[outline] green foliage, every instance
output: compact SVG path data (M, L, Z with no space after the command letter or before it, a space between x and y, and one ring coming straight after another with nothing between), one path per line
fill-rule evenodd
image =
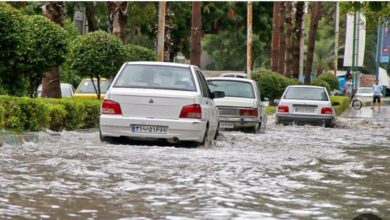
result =
M334 106L335 111L336 115L338 115L342 114L345 110L349 109L349 107L350 99L348 97L344 96L330 96L331 101ZM337 105L334 104L338 103L337 104Z
M98 31L94 32L91 32L85 35L79 36L71 43L70 53L69 56L70 68L82 77L96 78L101 77L109 78L115 75L119 68L126 61L126 52L119 38L103 31Z
M99 113L101 102L96 100L66 99L32 99L24 97L21 98L8 96L0 96L0 128L15 131L40 131L48 129L59 131L64 129L69 130L84 128L92 128L97 127L99 119Z
M156 53L153 51L145 47L139 46L140 45L127 44L125 47L127 57L127 61L155 61L156 59Z
M262 98L267 97L272 101L276 99L280 98L284 91L287 86L291 85L302 84L296 79L291 79L284 76L278 73L270 71L271 70L263 69L261 68L252 73L252 79L256 81L258 85Z
M325 74L321 74L318 78L317 76L317 79L322 80L328 83L330 87L330 90L334 90L339 88L339 81L338 79L334 74L330 73L323 73Z
M327 89L328 93L330 93L331 89L330 85L326 81L316 78L318 79L313 80L311 83L311 85L315 86L319 86L324 87Z
M275 113L276 112L276 108L278 107L274 106L266 106L265 110L266 110L267 115L271 115Z

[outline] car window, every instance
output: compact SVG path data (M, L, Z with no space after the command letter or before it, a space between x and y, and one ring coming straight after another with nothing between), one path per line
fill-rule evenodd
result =
M91 80L89 79L87 80L83 80L80 85L77 89L76 92L79 93L95 93L95 89L94 88ZM107 92L109 85L110 87L110 83L108 80L104 80L100 82L100 89L101 93L106 93L106 90ZM97 88L97 80L94 80L95 85Z
M157 89L181 90L186 91L196 91L194 80L189 68L183 67L162 66L154 65L126 65L121 72L114 85L114 87L134 88Z
M222 91L225 93L225 97L232 97L251 98L255 98L254 88L253 87L251 83L247 82L236 81L222 80L208 80L209 87L212 92L217 91Z
M70 86L65 84L66 85L61 84L61 93L63 97L68 97L72 96L72 91Z
M198 70L196 70L197 77L198 77L201 88L202 94L204 97L211 98L211 93L207 84L207 82L203 76L203 74Z
M317 88L299 87L289 87L286 92L283 98L286 99L294 99L309 100L324 101L328 101L329 99L326 93L325 89L321 88Z

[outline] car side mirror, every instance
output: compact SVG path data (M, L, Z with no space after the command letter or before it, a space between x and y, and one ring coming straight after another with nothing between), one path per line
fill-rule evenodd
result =
M279 99L275 99L274 102L274 104L279 105L280 101Z
M225 97L225 93L222 91L215 91L212 93L212 97L213 99L218 98L224 98Z

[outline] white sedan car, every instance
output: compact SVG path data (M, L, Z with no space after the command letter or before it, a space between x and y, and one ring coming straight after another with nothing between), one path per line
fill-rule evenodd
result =
M356 98L362 101L372 101L374 95L373 90L373 88L371 87L359 87L355 95Z
M281 123L285 124L293 122L298 123L303 123L322 124L326 127L331 127L334 125L335 113L328 94L327 90L323 87L315 86L311 86L298 85L294 86L288 86L285 90L279 103L275 115L275 119L277 124Z
M216 137L218 129L218 110L212 99L225 96L222 92L217 92L211 93L209 89L206 81L198 67L192 65L157 62L128 62L123 65L119 71L107 92L101 107L100 126L100 136L102 141L109 141L116 137L125 137L147 139L165 139L172 143L176 143L180 141L190 141L196 145L203 145L211 142L212 138Z
M222 91L225 93L225 97L214 101L219 109L220 119L220 129L238 129L255 132L262 128L265 129L267 118L265 110L265 107L261 101L260 94L255 81L247 79L231 77L215 77L207 79L211 91Z

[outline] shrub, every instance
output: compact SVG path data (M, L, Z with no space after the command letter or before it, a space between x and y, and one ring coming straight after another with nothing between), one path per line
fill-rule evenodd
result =
M122 43L118 37L103 31L97 31L96 32L92 32L77 37L71 44L69 58L68 60L70 69L83 78L95 78L100 79L101 77L110 78L116 74L120 67L126 60L126 51ZM100 89L98 91L97 97L100 99Z
M339 88L339 82L338 77L331 73L324 73L317 77L317 79L322 80L328 83L330 87L330 90L334 90Z
M156 53L153 51L145 47L139 46L140 45L127 44L125 47L127 59L127 61L155 61L156 59Z
M267 97L272 101L281 97L286 87L290 85L301 84L297 79L291 79L284 76L278 73L265 69L258 69L258 70L252 73L252 79L256 81L258 85L262 98Z
M346 110L349 108L350 99L348 97L342 96L331 96L330 98L332 103L334 106L335 111L336 115L340 115L341 114ZM334 104L338 103L337 104L337 105Z
M310 85L317 86L321 86L326 88L329 94L330 94L331 88L330 90L330 86L327 82L317 78L318 79L316 79L310 83L312 84Z
M16 131L39 131L49 129L56 131L59 131L64 129L71 130L82 128L92 128L97 127L99 119L99 111L101 102L97 100L67 99L39 99L22 98L6 96L0 96L0 128ZM7 111L2 111L2 109L7 109Z

